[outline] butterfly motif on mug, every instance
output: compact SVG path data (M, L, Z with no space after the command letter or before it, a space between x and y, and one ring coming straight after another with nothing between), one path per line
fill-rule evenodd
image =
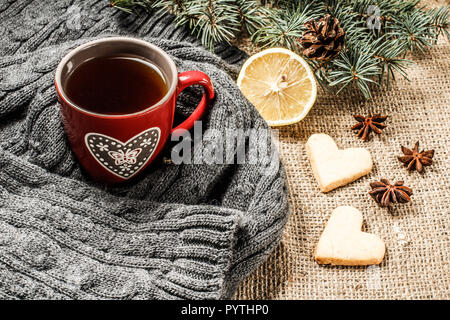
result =
M159 144L160 134L160 130L157 126L146 130L136 135L127 141L123 142L110 136L98 133L90 133L86 134L85 139L86 146L90 153L97 161L100 165L111 173L124 179L128 179L135 175L145 166L152 156Z
M109 150L108 155L115 160L115 165L121 165L125 163L130 164L134 164L136 163L136 159L139 154L142 150L141 148L138 148L133 150L129 149L124 153L124 151L123 150L115 151L110 151Z

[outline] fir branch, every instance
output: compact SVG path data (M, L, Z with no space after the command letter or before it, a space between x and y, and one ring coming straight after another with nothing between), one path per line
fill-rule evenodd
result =
M174 15L175 15L175 22L177 26L188 26L192 30L197 22L198 20L198 15L192 10L188 10L192 3L190 0L157 0L152 4L152 8L156 8L159 9L159 12L164 12L166 11Z
M371 89L374 84L381 85L385 82L388 87L397 74L407 79L407 67L412 62L403 58L409 52L425 52L436 43L439 36L444 35L450 40L449 26L450 6L429 10L418 6L420 0L116 0L111 2L112 6L129 13L137 12L139 8L149 9L154 8L174 14L176 23L187 27L201 40L203 45L212 51L216 43L229 42L247 34L255 45L261 48L267 47L282 46L301 54L303 50L299 41L305 29L304 23L312 19L318 20L327 13L338 19L346 34L344 47L340 55L328 62L322 62L306 59L313 69L321 87L336 88L339 93L346 87L356 85L367 99L371 96ZM369 21L378 23L370 25Z
M318 14L313 16L306 13L310 12L311 4L307 4L303 8L300 6L295 9L293 7L278 9L272 9L272 13L267 24L256 32L252 38L252 40L262 48L279 46L288 48L288 49L297 51L298 47L299 47L298 40L302 35L305 29L304 24L313 17L318 18Z
M450 24L449 20L450 14L450 6L444 6L444 7L433 9L428 12L430 18L429 25L434 28L435 32L434 36L436 40L442 33L446 36L449 41L450 39L450 33L448 29L450 28Z
M235 1L229 0L209 0L207 1L192 1L186 10L188 15L197 16L198 20L195 24L191 25L193 33L197 35L201 40L203 45L213 51L215 44L224 41L229 42L234 38L234 34L239 30L238 25L239 18Z
M409 14L405 14L398 17L392 17L393 23L389 26L390 34L398 40L398 44L405 47L408 51L418 51L424 53L428 48L432 46L433 30L430 26L430 17L420 10L416 10Z
M266 17L270 15L270 12L264 7L260 5L257 1L241 0L237 0L236 3L238 8L238 12L242 28L246 31L247 35L251 36L259 29L266 26L267 22L267 18Z
M331 61L332 71L328 74L331 81L328 85L332 87L339 86L338 93L351 84L355 84L363 94L366 99L372 98L371 97L370 83L379 84L372 79L375 77L380 77L382 73L382 69L380 68L378 59L374 57L373 52L369 52L364 48L359 48L345 52L344 52L337 58Z
M146 9L150 9L151 1L149 0L112 0L114 1L110 1L110 6L118 9L130 14L136 11L136 8Z
M358 14L365 19L369 18L371 14L376 13L372 10L369 14L369 7L372 6L378 7L376 11L380 13L379 17L381 21L388 21L392 20L392 18L402 14L407 14L414 10L419 3L420 0L365 0L354 1L346 0L347 5L351 6L353 11Z
M364 41L369 41L370 36L369 35L365 21L366 20L361 19L357 12L356 12L349 6L345 6L340 3L343 1L335 0L329 0L326 4L325 8L326 12L332 16L337 18L340 22L340 26L345 30L346 36L347 46L351 46L352 43L360 43Z
M373 53L373 57L378 59L381 67L381 73L379 77L379 81L380 85L383 81L385 75L386 77L386 84L388 89L390 85L390 79L395 80L395 72L399 73L403 77L409 81L406 73L406 69L409 65L414 63L410 60L399 58L404 55L404 48L402 45L398 44L398 40L389 41L385 41L385 39L381 38L374 42L372 46Z
M188 0L174 0L176 1L168 0L156 0L152 5L153 8L159 8L161 12L162 11L166 10L167 11L172 14L173 14L177 17L179 17L185 14Z

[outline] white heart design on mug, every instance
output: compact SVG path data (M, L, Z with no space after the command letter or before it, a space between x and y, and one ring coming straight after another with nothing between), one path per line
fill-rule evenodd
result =
M153 127L142 132L136 135L127 141L123 142L106 135L92 132L85 135L85 144L91 154L97 162L114 175L124 179L129 179L139 172L151 158L159 143L161 130L157 127Z

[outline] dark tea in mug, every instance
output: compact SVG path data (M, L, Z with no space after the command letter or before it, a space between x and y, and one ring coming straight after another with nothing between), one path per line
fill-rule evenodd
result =
M69 99L75 104L80 106L89 111L102 114L116 115L137 113L155 104L163 98L167 92L167 82L163 74L158 67L150 62L138 57L125 56L112 56L96 57L88 60L82 63L71 72L67 79L66 85L64 89Z

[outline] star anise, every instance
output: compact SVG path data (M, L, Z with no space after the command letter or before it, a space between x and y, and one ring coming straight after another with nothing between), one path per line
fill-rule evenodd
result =
M398 160L405 164L408 170L412 170L415 168L418 172L422 172L424 166L428 166L432 164L432 159L434 155L434 150L430 150L424 151L419 152L419 142L416 142L414 147L412 150L405 147L401 145L401 149L405 156L398 157Z
M362 138L362 140L367 140L371 131L373 131L378 134L381 134L386 125L382 123L386 120L388 116L384 116L379 114L372 115L367 116L369 117L364 117L360 115L353 115L353 117L359 122L350 129L354 130L359 129L357 136Z
M389 207L393 203L405 203L411 200L410 196L412 195L412 189L403 185L403 181L398 181L393 185L386 179L380 179L382 180L370 183L372 189L369 193L375 201L383 207Z

